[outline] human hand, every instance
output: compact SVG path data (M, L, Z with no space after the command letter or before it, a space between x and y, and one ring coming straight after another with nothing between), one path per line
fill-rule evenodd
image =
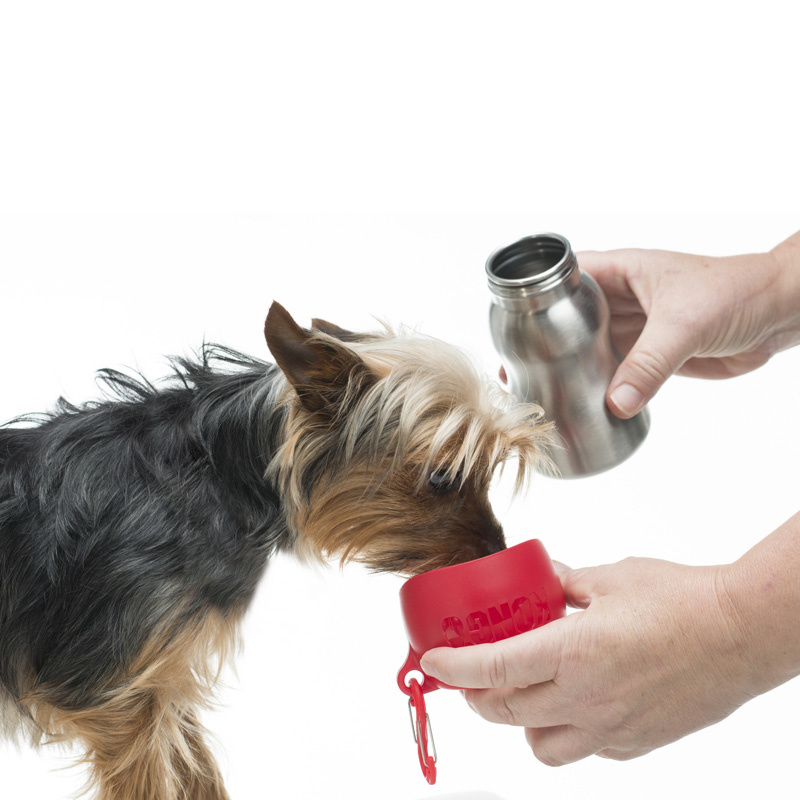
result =
M594 754L620 760L637 757L724 718L751 697L766 690L763 674L754 675L753 664L762 660L748 651L756 645L739 629L738 616L726 590L727 567L692 567L648 559L627 559L616 564L561 573L568 604L584 610L524 634L491 644L431 650L421 658L423 671L448 684L466 688L465 697L474 710L489 721L526 727L526 737L536 757L547 765L563 765Z
M618 417L630 417L639 412L672 374L709 378L725 378L744 374L764 364L773 354L800 342L800 232L769 253L716 258L653 250L620 250L605 252L584 252L577 254L580 268L596 279L610 303L612 338L625 357L608 387L607 404Z

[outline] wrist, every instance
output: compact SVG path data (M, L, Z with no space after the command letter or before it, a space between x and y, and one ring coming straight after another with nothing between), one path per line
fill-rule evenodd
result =
M800 675L800 513L734 563L720 568L719 595L720 605L728 627L741 676L753 695L760 694Z
M775 271L776 324L780 327L776 350L782 350L800 343L800 232L794 235L778 245L766 255L772 261Z

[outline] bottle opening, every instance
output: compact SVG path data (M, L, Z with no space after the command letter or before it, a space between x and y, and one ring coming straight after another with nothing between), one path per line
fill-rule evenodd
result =
M574 259L569 242L563 237L557 234L542 234L524 238L495 252L487 261L486 269L490 282L498 286L516 287L541 283L568 273L574 267Z

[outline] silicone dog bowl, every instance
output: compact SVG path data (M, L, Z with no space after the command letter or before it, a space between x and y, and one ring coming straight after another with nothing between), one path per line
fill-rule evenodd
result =
M460 647L493 642L529 631L566 614L565 601L559 578L542 543L534 539L479 559L417 575L404 583L399 593L410 645L408 656L397 677L398 686L404 694L411 696L410 680L415 677L423 694L438 688L453 688L425 674L420 665L420 659L425 652L438 646Z

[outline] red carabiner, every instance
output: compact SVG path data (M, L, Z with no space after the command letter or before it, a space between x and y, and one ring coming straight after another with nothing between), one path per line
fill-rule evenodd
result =
M428 713L427 714L424 698L420 685L416 679L412 678L408 683L412 695L409 699L409 711L415 742L417 746L419 761L424 776L429 784L435 784L436 778L436 765L437 757L435 743ZM433 755L428 750L429 739L433 749ZM412 709L416 710L416 715L413 714Z

